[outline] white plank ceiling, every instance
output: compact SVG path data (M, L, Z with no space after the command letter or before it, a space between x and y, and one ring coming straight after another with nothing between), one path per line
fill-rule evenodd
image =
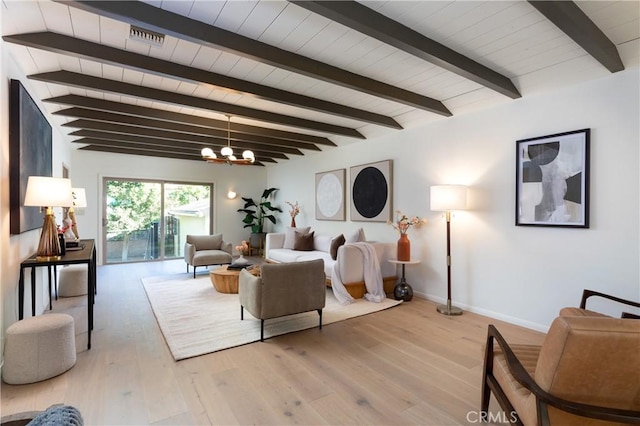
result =
M455 115L490 107L514 100L488 88L288 1L149 1L145 3L294 53L440 101ZM360 1L369 8L507 77L524 97L607 75L608 70L526 1ZM2 36L49 31L140 54L391 117L405 128L436 120L447 120L444 116L300 74L227 51L167 35L162 47L155 47L129 38L130 24L82 10L71 5L49 1L2 1ZM209 84L185 80L6 42L4 49L15 57L26 75L63 70L217 101L355 129L367 138L399 131L392 128L275 102ZM640 1L576 1L579 7L616 47L625 68L639 67L640 55ZM34 89L33 97L42 99L71 94L223 120L227 111L212 111L124 95L32 80L28 85ZM336 144L364 143L359 139L232 116L233 122L327 137ZM47 102L42 105L52 114L69 106ZM54 126L73 121L74 117L56 116ZM63 134L77 130L64 127Z

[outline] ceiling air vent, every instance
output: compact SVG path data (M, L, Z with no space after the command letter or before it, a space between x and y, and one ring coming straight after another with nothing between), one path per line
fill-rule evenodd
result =
M132 25L130 28L130 34L129 38L132 40L138 41L157 47L161 47L163 44L165 36L164 34L159 33Z

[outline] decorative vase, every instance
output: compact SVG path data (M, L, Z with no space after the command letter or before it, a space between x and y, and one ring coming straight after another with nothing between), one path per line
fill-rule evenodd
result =
M401 233L400 238L397 243L397 260L402 261L410 261L410 241L406 233Z
M295 217L292 217L291 220L291 225L289 225L293 228L297 227L296 226Z
M234 263L238 264L242 264L247 263L247 261L244 257L244 255L242 252L239 257L238 257Z

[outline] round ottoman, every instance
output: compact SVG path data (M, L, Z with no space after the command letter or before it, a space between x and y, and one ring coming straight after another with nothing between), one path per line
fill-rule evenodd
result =
M75 334L73 317L66 314L46 314L38 316L27 318L14 323L7 329L5 340L4 359L4 365L2 369L2 379L9 384L24 384L42 381L61 374L70 369L76 362Z
M59 274L58 295L61 297L71 297L85 295L88 293L88 274L87 265L70 265L60 269Z

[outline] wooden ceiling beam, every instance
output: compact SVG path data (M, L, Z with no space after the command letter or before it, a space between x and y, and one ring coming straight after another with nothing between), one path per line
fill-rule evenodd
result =
M27 78L38 81L107 92L130 96L135 96L152 100L196 108L278 124L361 139L365 139L363 135L354 129L270 112L221 102L137 85L66 71L55 71L26 76Z
M326 64L214 26L138 1L78 1L54 0L60 3L131 24L140 26L181 39L229 52L266 64L327 82L444 116L453 115L440 101Z
M530 4L598 61L612 73L624 70L624 66L615 45L573 1L566 0L560 1L546 1L528 0Z
M198 149L189 149L179 146L175 146L163 144L156 144L152 145L139 143L105 139L84 138L79 140L73 141L74 143L83 144L94 146L102 146L120 148L130 148L145 152L162 152L175 154L181 156L187 156L204 161ZM274 158L286 159L286 156L282 157L271 157L267 155L261 155L259 158L260 161L267 161L270 159L275 162Z
M178 143L198 144L200 149L208 146L214 148L220 148L227 145L226 139L222 139L197 135L190 135L182 133L141 127L131 126L115 123L109 123L84 119L80 119L63 124L62 127L70 127L88 130L94 130L109 133L146 137L150 139L174 141L174 145ZM240 150L244 150L249 149L259 151L263 153L268 152L274 155L277 153L284 153L296 155L303 155L303 153L297 149L286 147L272 146L263 144L232 141L231 147Z
M124 67L161 76L184 81L209 84L225 89L230 89L236 92L248 93L257 98L333 115L377 125L398 129L403 129L393 118L370 112L286 91L215 73L103 45L52 32L32 33L3 36L4 41L47 51Z
M179 123L183 123L218 129L227 129L227 121L219 120L198 116L168 111L152 108L105 100L77 95L65 95L56 97L44 99L43 102L47 102L82 107L94 110L119 113L135 116L152 118ZM231 128L232 132L258 136L302 142L333 147L338 146L333 142L325 137L249 125L231 121Z
M167 121L151 119L128 115L74 107L74 108L65 109L54 112L53 115L57 115L80 118L96 121L100 121L110 123L117 123L135 126L157 129L161 129L188 134L207 136L226 141L227 135L227 130L222 130ZM263 145L267 145L278 146L316 151L320 151L320 148L313 144L279 139L270 138L254 135L249 135L231 131L230 136L232 143L238 142L257 143Z
M288 0L294 4L367 35L456 74L496 91L513 99L519 98L522 96L509 78L397 22L381 14L358 2L345 0L333 1Z
M120 154L135 155L157 157L176 159L198 161L203 161L202 159L194 156L185 155L155 151L148 151L129 148L112 147L97 145L88 145L78 149L80 150L115 153ZM263 166L265 165L257 161L251 166Z

